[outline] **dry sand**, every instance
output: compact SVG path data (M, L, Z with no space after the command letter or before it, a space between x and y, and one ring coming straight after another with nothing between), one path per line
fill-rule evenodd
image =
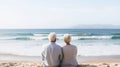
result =
M80 65L80 67L120 67L120 60L93 60L95 61L90 61L82 62Z
M0 67L42 67L42 64L39 62L26 61L0 61Z
M120 67L120 60L98 60L94 61L88 61L79 63L79 67ZM0 61L0 67L43 67L41 63L39 62L37 62L33 61L35 62L29 61Z
M79 63L79 67L120 67L120 55L116 55L114 56L78 56L77 59ZM8 55L0 55L0 67L43 67L40 60L41 58L40 57L36 57L24 56Z

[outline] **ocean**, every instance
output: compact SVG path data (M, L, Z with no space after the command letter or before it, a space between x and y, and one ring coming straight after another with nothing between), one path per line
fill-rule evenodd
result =
M42 47L44 45L47 43L48 43L48 34L51 32L55 32L57 35L57 42L60 46L64 46L65 44L63 40L63 35L67 33L71 35L72 37L72 41L71 43L76 46L77 46L78 50L78 55L85 56L95 56L112 55L120 55L120 29L0 29L0 54L10 54L14 55L31 56L40 56Z

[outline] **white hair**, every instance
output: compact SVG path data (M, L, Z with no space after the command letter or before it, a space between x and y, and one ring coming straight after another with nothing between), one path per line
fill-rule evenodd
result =
M71 41L71 35L69 34L64 34L64 41L68 43Z
M51 42L55 42L56 40L56 33L55 32L51 32L48 36L49 41Z

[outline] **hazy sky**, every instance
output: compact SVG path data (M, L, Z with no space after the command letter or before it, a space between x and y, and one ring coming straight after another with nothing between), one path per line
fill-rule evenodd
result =
M120 0L0 0L0 28L64 28L71 27L75 25L81 24L82 25L103 24L107 24L120 25Z

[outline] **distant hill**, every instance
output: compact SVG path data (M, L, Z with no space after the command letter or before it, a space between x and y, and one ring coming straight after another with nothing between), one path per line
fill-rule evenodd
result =
M120 25L75 25L77 26L73 26L72 28L77 29L120 29Z

